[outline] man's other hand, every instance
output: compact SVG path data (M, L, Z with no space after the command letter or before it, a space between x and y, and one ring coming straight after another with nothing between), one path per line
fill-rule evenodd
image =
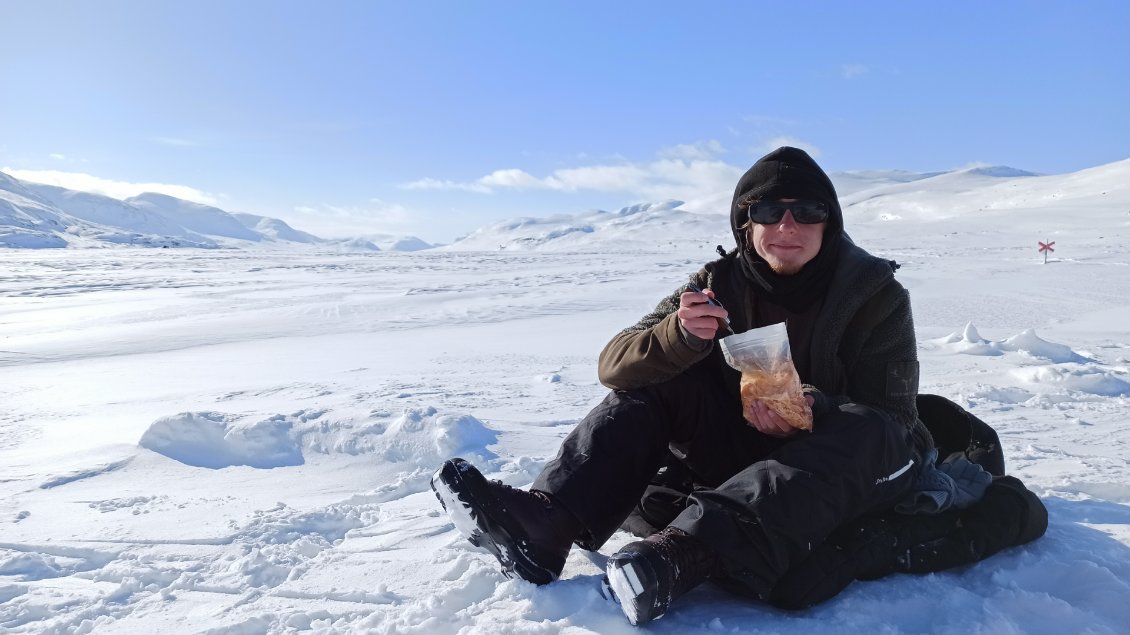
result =
M778 438L787 438L796 434L801 430L791 426L779 415L771 409L762 400L751 400L748 405L746 413L746 418L750 425L764 434ZM803 396L811 409L815 399L810 395Z

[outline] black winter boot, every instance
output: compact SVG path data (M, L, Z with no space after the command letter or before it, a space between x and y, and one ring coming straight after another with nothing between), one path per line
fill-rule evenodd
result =
M487 549L499 560L504 575L510 578L514 575L539 585L554 581L559 577L572 544L582 530L581 525L571 513L553 502L547 494L539 491L523 491L497 481L489 481L471 464L460 458L447 460L432 477L431 486L440 502L462 534L474 545Z
M707 544L677 528L669 527L643 540L630 543L611 556L607 563L605 583L632 625L641 625L663 616L674 600L700 584L713 574L719 565L717 554Z

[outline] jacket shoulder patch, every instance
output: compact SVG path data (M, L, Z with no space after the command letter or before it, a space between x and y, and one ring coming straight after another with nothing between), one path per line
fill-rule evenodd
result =
M886 363L886 398L890 400L904 399L908 397L913 397L918 393L919 375L919 363L915 361L894 361Z

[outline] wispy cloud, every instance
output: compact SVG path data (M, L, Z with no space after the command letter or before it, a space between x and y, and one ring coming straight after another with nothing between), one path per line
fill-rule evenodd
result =
M491 193L490 188L474 183L463 183L446 180L435 179L430 177L399 185L400 189L413 190L460 190L483 193Z
M56 160L64 161L69 160L67 159L69 158L62 154L56 153L50 153L49 157Z
M24 170L5 167L1 170L16 178L80 191L91 192L119 199L125 199L146 192L156 192L182 199L209 205L217 205L218 201L215 196L193 187L176 184L145 182L130 182L107 179L83 173L48 170Z
M841 66L840 72L842 79L850 80L863 75L867 74L871 71L868 66L860 64L845 64Z
M725 148L716 140L709 140L707 141L690 144L681 144L662 149L659 153L661 157L676 159L699 160L707 160L712 159L725 152Z
M428 178L404 184L401 188L417 190L457 190L489 194L510 190L536 190L566 192L589 191L615 193L641 200L677 199L687 202L690 209L697 202L699 208L709 211L725 198L744 169L733 166L714 157L726 151L718 141L706 141L700 143L677 145L659 151L660 158L650 162L629 162L562 168L544 176L538 176L517 168L498 170L470 182L459 182Z
M177 147L198 147L200 144L194 141L175 137L170 137L161 136L157 137L152 137L151 141L161 144Z
M310 205L296 206L291 214L287 214L287 218L305 230L324 237L352 237L365 234L389 233L396 234L402 233L413 221L418 220L418 213L399 203L373 198L362 204L354 205L345 205L323 202Z

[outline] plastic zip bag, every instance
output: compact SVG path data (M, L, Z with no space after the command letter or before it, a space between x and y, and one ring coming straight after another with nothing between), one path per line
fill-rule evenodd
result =
M792 360L786 325L784 322L752 330L722 338L720 344L725 360L732 367L741 372L741 394L744 418L752 422L751 414L753 401L762 401L790 425L803 430L811 430L813 421L811 409L803 395L800 379Z

